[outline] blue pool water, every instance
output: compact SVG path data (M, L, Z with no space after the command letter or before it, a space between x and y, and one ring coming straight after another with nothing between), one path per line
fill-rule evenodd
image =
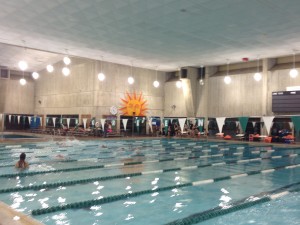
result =
M270 146L258 146L254 147L247 144L229 144L225 142L209 142L196 140L178 139L115 141L82 141L74 140L59 142L54 141L16 145L0 145L0 200L17 210L30 215L46 224L68 224L72 225L83 224L130 224L134 225L181 224L277 224L270 220L270 215L277 219L279 224L299 224L300 218L299 209L294 207L299 203L300 162L299 157L300 149L296 148L287 149ZM29 171L17 172L13 167L21 152L26 152L30 167ZM217 210L235 209L230 213L218 217ZM286 192L285 196L270 201L269 197L282 192ZM256 204L255 199L269 198L268 202ZM242 210L244 203L250 203L251 207ZM209 220L199 218L206 218L210 215ZM184 223L175 223L179 220Z

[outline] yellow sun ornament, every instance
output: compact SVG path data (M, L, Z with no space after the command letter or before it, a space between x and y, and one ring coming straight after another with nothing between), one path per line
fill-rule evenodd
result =
M148 110L146 107L147 100L144 100L142 97L142 93L140 93L139 97L135 92L132 94L128 94L130 93L126 92L125 99L121 99L122 101L122 105L120 109L120 110L124 116L145 116L146 111Z

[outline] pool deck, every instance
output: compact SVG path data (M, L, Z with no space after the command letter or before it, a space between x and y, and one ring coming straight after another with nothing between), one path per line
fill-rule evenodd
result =
M9 206L5 204L2 202L0 202L0 225L44 225L33 218L21 213L14 210Z

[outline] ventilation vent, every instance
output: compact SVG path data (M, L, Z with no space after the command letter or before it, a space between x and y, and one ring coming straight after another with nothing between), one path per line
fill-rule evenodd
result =
M8 69L1 68L0 71L0 78L5 79L9 79L9 74L10 76L9 71Z
M187 78L187 69L183 68L181 69L181 73L180 77L183 78Z

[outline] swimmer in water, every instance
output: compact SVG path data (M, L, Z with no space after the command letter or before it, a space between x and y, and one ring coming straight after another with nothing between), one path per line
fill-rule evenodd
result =
M65 156L64 156L60 154L59 154L55 156L57 159L65 159Z
M21 153L20 155L20 159L19 160L15 165L16 168L21 169L26 169L30 166L29 165L25 160L26 158L26 154L25 153Z

